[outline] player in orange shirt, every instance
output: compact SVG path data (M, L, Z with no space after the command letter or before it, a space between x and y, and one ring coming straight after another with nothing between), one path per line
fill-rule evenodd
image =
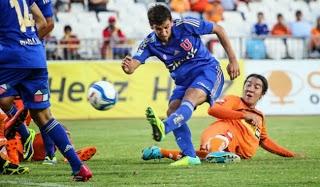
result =
M15 104L18 110L15 116L12 117L12 119L7 118L6 114L1 114L1 116L4 120L5 125L1 125L4 130L2 131L0 130L0 141L2 136L3 131L3 137L5 137L9 140L6 141L6 147L8 159L11 163L18 165L23 158L24 148L20 136L16 132L15 125L23 123L27 126L29 126L31 119L30 115L29 115L28 111L24 110L24 107L21 99L16 99ZM33 141L32 140L33 153L31 159L35 161L44 161L46 157L46 152L41 133L37 133ZM93 145L88 147L85 147L76 151L76 152L82 162L90 159L96 153L96 149ZM43 164L49 165L53 165L57 163L56 159L49 162L43 162ZM70 132L65 128L70 140ZM53 148L55 153L55 148L53 144L52 150Z
M201 143L200 148L197 152L197 156L210 162L219 163L225 163L237 161L241 159L249 159L255 155L259 145L264 149L274 154L285 157L293 157L297 154L280 146L270 139L267 133L266 127L265 118L262 112L258 111L255 107L257 103L265 94L268 88L267 80L263 76L256 74L251 74L246 78L242 97L229 95L218 101L208 111L209 114L218 119L204 130L201 136ZM163 149L155 146L153 146L143 150L143 154L142 159L146 160L159 158L169 158L174 160L178 160L183 156L180 151Z

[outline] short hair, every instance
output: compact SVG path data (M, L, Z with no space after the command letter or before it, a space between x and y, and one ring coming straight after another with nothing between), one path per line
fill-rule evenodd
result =
M67 30L72 31L72 29L70 25L66 25L64 28L65 33Z
M284 16L280 13L278 13L277 16L277 18L283 17Z
M263 12L258 12L258 14L256 15L261 16L259 15L264 16Z
M247 82L249 78L253 77L261 80L263 85L262 86L262 95L265 95L266 91L267 93L268 87L268 83L267 79L263 76L259 74L249 74L251 75L247 76L244 82L245 85L246 83Z
M163 24L168 18L171 22L172 18L171 13L169 9L165 6L160 4L157 4L148 9L148 18L150 26L154 25L159 25Z
M295 14L297 16L302 16L302 11L301 10L297 10Z

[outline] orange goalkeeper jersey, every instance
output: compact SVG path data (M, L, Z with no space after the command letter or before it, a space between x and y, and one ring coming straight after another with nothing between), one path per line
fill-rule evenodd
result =
M236 143L228 147L229 151L234 152L243 158L250 158L255 155L259 145L266 150L272 153L282 156L286 157L290 157L294 156L294 153L280 146L273 141L269 138L267 133L265 119L264 115L256 109L252 109L247 106L240 97L236 96L229 95L220 100L217 101L208 111L209 114L217 118L217 123L227 123L231 128ZM256 114L260 119L259 124L255 126L248 123L244 120L244 116L245 112L250 112Z

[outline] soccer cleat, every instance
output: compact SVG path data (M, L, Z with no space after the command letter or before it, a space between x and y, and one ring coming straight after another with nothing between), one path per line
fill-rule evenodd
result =
M209 153L206 157L206 161L210 162L211 163L227 163L240 162L241 159L240 158L238 155L231 152L226 152L223 151L219 152L213 152Z
M33 144L35 137L35 131L33 129L29 129L29 136L23 146L24 148L24 150L23 157L25 161L30 161L33 156L34 153Z
M201 164L201 162L198 156L195 157L185 156L180 159L170 164L170 166L186 166L197 165Z
M144 160L159 159L163 158L163 155L162 155L159 147L155 146L151 146L151 147L146 148L142 150L142 159Z
M57 164L57 158L54 156L51 158L48 156L47 155L42 163L44 165L53 165Z
M148 121L152 127L153 134L153 138L154 140L159 142L163 140L165 137L165 126L163 122L155 113L151 107L148 107L146 111L146 117Z
M6 175L17 175L29 173L29 168L27 167L25 167L13 164L7 161L4 165L2 170L1 174Z
M96 147L92 147L94 146L90 147L86 147L81 149L77 151L76 152L81 161L86 161L90 159L95 155L96 151Z
M85 182L89 180L92 176L92 172L90 170L87 166L83 164L80 168L79 172L78 172L75 174L74 175L73 180L76 181L80 181Z

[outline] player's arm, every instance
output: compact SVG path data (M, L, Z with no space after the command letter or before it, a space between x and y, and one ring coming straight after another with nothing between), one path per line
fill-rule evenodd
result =
M216 102L213 106L208 109L208 114L216 118L221 119L242 119L245 117L245 113L241 111L237 111L236 109L239 104L241 101L239 97L235 96L227 96L222 99L216 101Z
M132 58L133 57L127 56L122 60L121 68L122 66L123 71L127 74L131 74L139 67L141 63L137 60Z
M46 27L43 29L38 31L39 38L42 39L49 33L53 30L54 26L54 22L52 17L48 17L46 18L45 18L47 23Z
M35 21L38 32L42 32L42 31L47 25L46 19L44 17L39 8L36 4L37 3L33 3L31 7L31 12Z
M230 40L229 40L225 31L222 27L218 25L214 25L212 32L213 33L217 35L221 44L226 52L229 60L229 63L227 67L227 71L229 75L231 80L232 80L239 76L240 74L239 64L238 64L236 56L231 46Z
M265 124L263 124L263 126L260 137L260 146L264 149L271 153L276 154L283 157L293 157L297 155L294 152L287 149L279 145L270 138L269 137L267 133Z

